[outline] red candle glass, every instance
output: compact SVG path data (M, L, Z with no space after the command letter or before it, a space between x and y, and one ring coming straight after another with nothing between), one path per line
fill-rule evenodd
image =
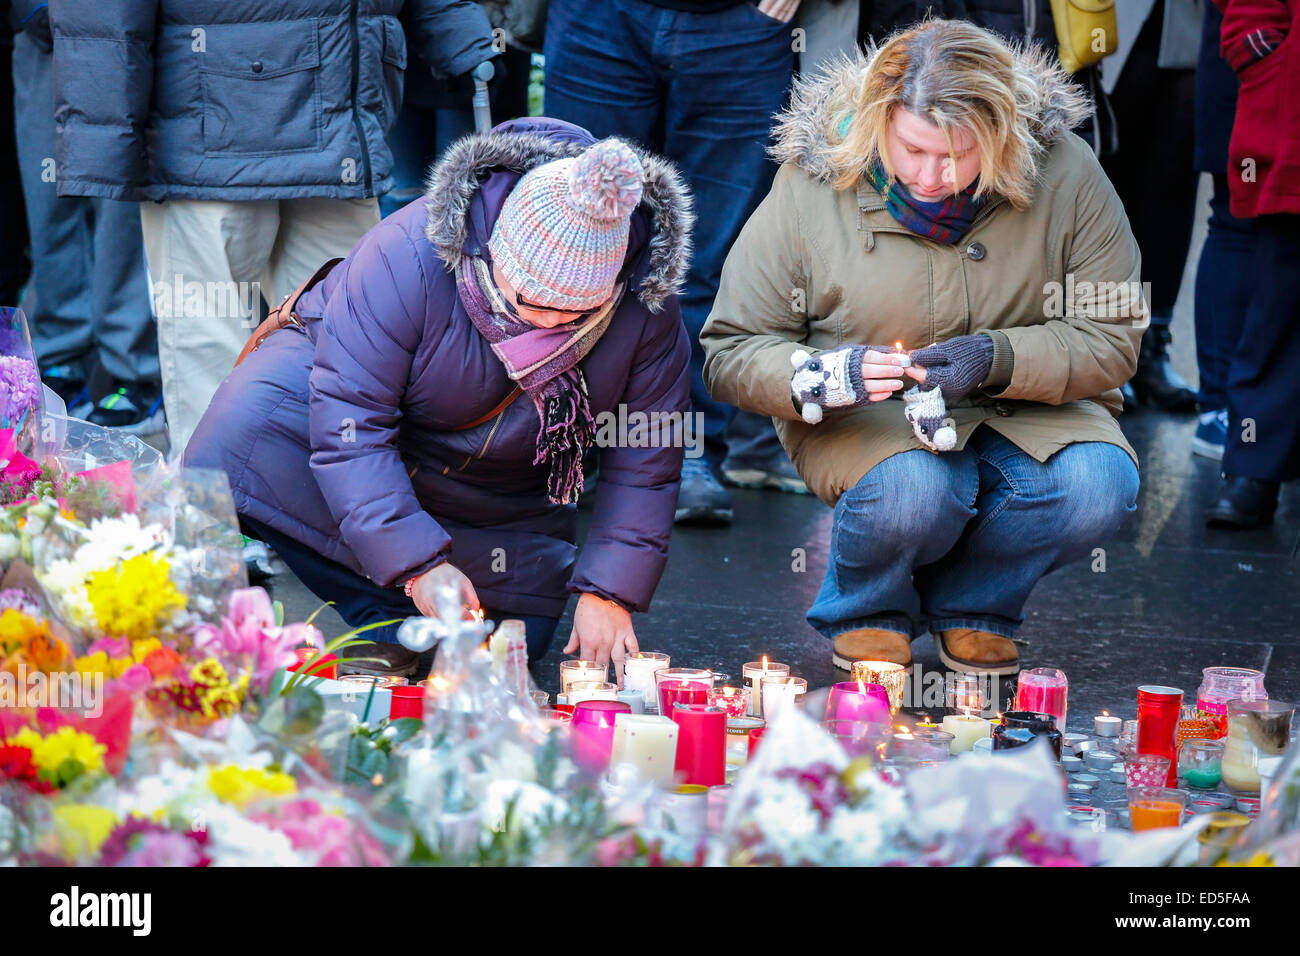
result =
M708 704L708 696L713 686L713 676L710 670L703 669L681 668L663 668L654 672L661 714L676 718L673 709L675 704Z
M725 783L725 754L727 714L725 710L702 703L675 703L672 718L679 724L680 730L676 755L675 772L678 779L689 785L716 786Z
M289 671L297 671L305 665L309 668L317 663L325 662L327 666L321 667L308 676L332 679L337 679L337 655L327 654L322 657L317 657L321 653L319 649L312 647L302 647L294 650L298 662L288 667Z
M590 700L576 704L570 725L575 763L593 773L602 773L608 769L612 749L616 714L631 712L631 705L620 701Z
M416 685L396 685L388 688L391 694L390 701L389 715L390 719L409 718L423 719L426 688Z
M826 721L888 724L890 720L890 704L886 689L882 685L864 683L860 681L839 682L832 686L827 702Z
M1183 693L1181 689L1157 685L1145 685L1138 688L1138 727L1137 750L1138 754L1149 754L1168 758L1170 762L1167 778L1169 787L1177 787L1177 750L1176 737L1183 701Z
M1016 711L1051 714L1056 720L1056 726L1062 733L1066 732L1068 681L1063 671L1055 668L1040 667L1021 671L1018 678Z
M749 733L748 752L748 759L752 760L761 739L766 731L766 726L753 728Z

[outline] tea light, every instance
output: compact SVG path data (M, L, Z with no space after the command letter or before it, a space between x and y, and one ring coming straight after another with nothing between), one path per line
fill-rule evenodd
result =
M992 738L989 736L975 740L972 746L971 753L983 753L992 754Z
M1109 715L1108 711L1104 711L1101 715L1094 717L1094 734L1099 737L1115 737L1119 735L1123 723L1120 718Z
M613 683L601 681L572 681L569 687L566 703L575 707L583 702L596 700L613 701L617 700L617 688Z
M954 754L968 752L972 750L976 741L991 736L992 726L989 721L981 717L964 715L945 715L942 724L942 731L953 735L950 752Z
M802 678L787 676L769 676L761 679L761 686L763 701L762 711L768 723L774 720L784 707L799 705L807 689L807 681Z
M900 368L906 368L911 367L912 363L910 356L905 352L901 341L897 341L895 344L896 353L898 357Z
M915 724L916 731L933 731L941 729L939 724L930 720L928 715L923 714L922 719Z
M750 693L750 716L763 716L762 705L761 680L767 676L788 676L790 669L788 664L770 662L765 655L759 662L752 662L744 664L742 671L742 680L749 685Z
M668 654L657 652L640 652L626 656L624 663L624 689L630 691L635 690L641 693L646 711L652 713L657 711L658 705L654 676L655 671L669 666L670 658Z
M595 660L565 660L560 663L561 693L568 694L571 684L576 681L584 681L605 682L607 678L607 666L598 664Z
M1077 755L1081 753L1081 745L1086 743L1088 739L1085 734L1075 733L1065 733L1062 741L1063 749Z
M1127 784L1127 775L1123 766L1117 766L1113 765L1106 771L1107 777L1112 783Z
M1067 785L1067 792L1068 798L1072 803L1081 804L1091 804L1093 797L1092 788L1084 784L1073 782Z
M729 719L739 718L747 715L750 708L750 692L747 688L725 687L716 687L709 691L707 701L711 706L718 707L726 711Z
M1094 789L1101 784L1100 778L1092 774L1084 772L1075 774L1072 779L1074 784L1085 786L1090 790Z
M1068 773L1076 773L1084 770L1084 763L1079 757L1068 754L1064 754L1061 759L1061 767Z
M612 767L627 766L634 768L638 780L664 787L670 787L674 781L674 769L679 731L678 723L666 716L627 713L615 715L613 740L610 763Z
M1117 755L1097 750L1090 750L1084 756L1084 763L1088 770L1093 771L1104 771L1109 770L1113 763L1118 759Z

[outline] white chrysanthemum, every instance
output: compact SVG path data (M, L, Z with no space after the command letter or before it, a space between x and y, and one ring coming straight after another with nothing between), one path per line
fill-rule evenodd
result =
M773 781L763 787L748 814L750 821L761 833L767 849L788 862L803 860L815 860L819 855L813 845L822 820L801 789L790 783Z
M133 784L133 791L118 791L114 799L114 808L121 818L133 812L152 819L160 810L168 815L189 818L198 805L212 799L206 788L206 774L201 780L195 770L181 766L171 760L165 760L156 773L138 778Z
M894 829L892 820L887 816L872 810L853 810L842 806L833 815L828 826L828 837L832 844L833 859L846 865L869 865L880 861L886 855Z
M85 586L86 570L73 560L62 559L50 563L44 569L37 572L38 581L58 601L62 618L74 627L86 627L94 621L94 614Z
M212 858L214 866L257 866L288 867L303 866L307 863L294 850L289 839L284 833L251 821L234 808L220 803L215 803L203 809L204 821L209 837L205 852Z
M155 549L163 542L163 532L160 525L152 524L142 527L136 514L127 514L117 518L107 518L96 520L90 527L90 539L77 548L74 558L75 562L87 572L101 570L111 567L117 562Z

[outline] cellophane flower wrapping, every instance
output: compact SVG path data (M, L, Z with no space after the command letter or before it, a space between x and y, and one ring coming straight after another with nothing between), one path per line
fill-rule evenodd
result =
M31 455L42 439L42 416L44 393L25 315L21 309L0 307L0 458L4 463L0 468L6 480L18 480L28 475L36 467Z

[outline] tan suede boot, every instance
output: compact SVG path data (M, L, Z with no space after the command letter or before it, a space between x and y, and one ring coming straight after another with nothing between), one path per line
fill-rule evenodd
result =
M972 673L988 673L1000 675L1016 674L1019 670L1018 652L1016 646L1010 639L987 632L969 629L956 628L934 634L940 658L946 666L956 671Z
M845 670L851 670L853 662L859 660L890 661L908 667L912 661L909 638L900 632L878 629L861 629L842 633L834 638L833 661L835 666Z

